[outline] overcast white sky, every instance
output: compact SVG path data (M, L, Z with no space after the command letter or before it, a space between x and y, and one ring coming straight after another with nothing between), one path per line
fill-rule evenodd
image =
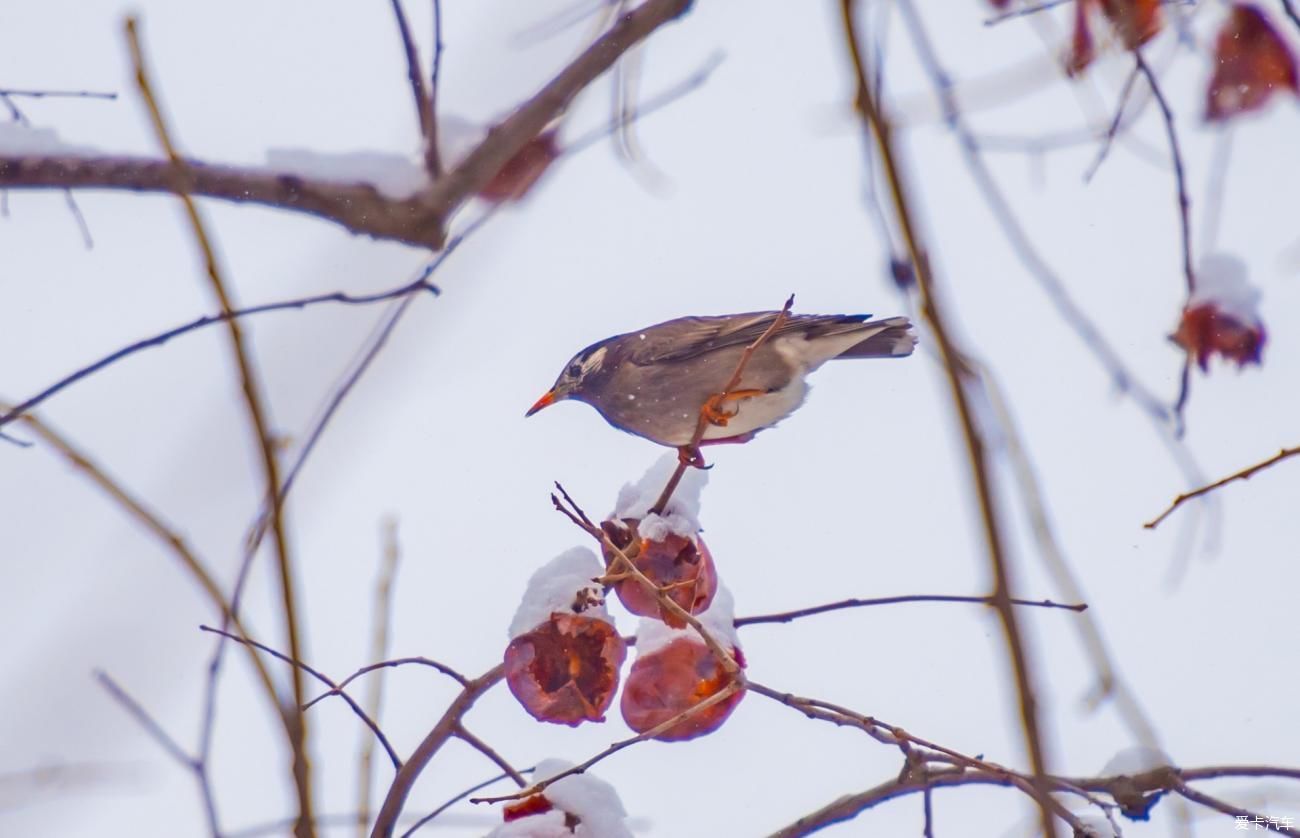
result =
M574 403L522 418L573 351L607 335L682 315L775 308L793 291L801 312L906 313L884 270L887 252L863 207L862 157L834 4L700 0L688 17L655 35L644 55L644 90L663 90L721 51L726 59L705 87L644 122L639 134L667 184L649 191L602 144L561 162L524 206L501 213L438 272L443 297L420 299L328 431L288 504L311 664L338 677L368 662L370 604L384 517L398 519L402 553L391 648L481 674L501 658L509 619L532 569L584 539L547 501L555 479L598 514L661 453ZM995 371L1012 399L1060 538L1119 664L1179 765L1300 763L1296 618L1299 462L1222 491L1215 533L1202 510L1185 509L1154 533L1140 527L1187 484L1143 414L1115 391L1006 246L942 126L928 119L927 86L897 20L891 22L887 83L917 124L903 144L934 262L966 345ZM187 747L194 746L212 610L170 555L47 449L0 446L0 776L48 765L94 766L93 778L32 788L0 779L0 835L165 836L205 834L195 786L91 680L101 667L126 687ZM832 364L816 374L806 407L750 445L720 448L702 503L707 540L741 615L783 610L854 596L984 592L990 584L961 443L940 367L923 351L905 362ZM418 141L402 55L387 2L43 2L0 8L0 87L119 90L119 101L22 101L30 118L74 143L139 154L156 150L129 74L121 18L136 9L162 97L185 153L214 161L259 162L270 147L410 152ZM0 241L0 397L14 402L116 347L214 310L177 200L160 196L78 194L96 245L87 252L59 193L10 193ZM1299 441L1295 194L1300 194L1296 107L1288 101L1235 130L1226 191L1206 194L1216 135L1198 122L1209 61L1165 32L1151 50L1176 111L1190 175L1197 254L1211 205L1222 215L1214 247L1247 260L1270 328L1263 368L1196 375L1185 441L1206 475L1220 476ZM1016 766L1026 765L1001 630L992 615L969 605L914 605L847 612L741 632L753 677L774 687L847 705L954 748ZM163 512L230 584L261 483L223 334L211 329L132 358L52 399L42 413ZM1151 389L1172 398L1181 358L1165 339L1183 302L1178 230L1162 125L1148 107L1132 143L1120 143L1091 185L1081 183L1096 146L991 158L1031 234L1076 298ZM897 775L898 751L749 695L719 733L687 744L642 744L599 765L646 836L762 835L833 799ZM1129 62L1110 55L1078 86L1060 79L1049 59L1067 30L1048 36L1023 21L985 29L982 1L920 3L947 65L989 107L970 113L982 132L1029 136L1105 122ZM367 293L404 282L428 254L358 237L306 216L204 203L233 287L246 305L338 289ZM528 46L519 37L563 2L446 2L443 109L487 121L533 91L587 36L582 27ZM321 307L247 321L279 431L298 436L381 312ZM1024 612L1056 772L1093 774L1132 740L1111 706L1086 713L1080 700L1094 677L1066 612ZM214 771L223 826L232 831L293 813L281 740L241 662L223 684ZM498 687L469 715L469 727L520 766L552 756L578 762L628 732L619 717L575 730L536 724ZM341 702L311 710L321 811L355 812L355 755L364 730ZM1007 789L969 788L935 794L936 835L1027 835L1032 809ZM451 683L421 668L390 672L382 724L402 754L411 751L454 694ZM407 809L420 814L497 769L454 742L421 779ZM1021 596L1055 596L1008 480L1003 481ZM920 797L889 802L828 835L919 835ZM271 563L261 557L247 602L258 634L280 646ZM1256 784L1236 798L1271 816L1300 815L1297 791ZM432 835L482 836L498 814L464 804ZM566 136L608 119L608 81L581 99ZM1172 809L1160 804L1153 824L1126 824L1126 836L1171 835ZM1192 30L1204 39L1225 6L1204 1ZM427 50L428 4L406 4ZM1228 834L1230 818L1198 820L1197 835ZM376 788L392 778L381 759Z

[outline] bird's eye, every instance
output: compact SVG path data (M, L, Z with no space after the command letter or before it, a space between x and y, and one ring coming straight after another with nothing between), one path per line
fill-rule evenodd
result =
M575 379L580 377L582 372L582 368L580 364L575 363L568 366L567 373L568 377L575 378Z

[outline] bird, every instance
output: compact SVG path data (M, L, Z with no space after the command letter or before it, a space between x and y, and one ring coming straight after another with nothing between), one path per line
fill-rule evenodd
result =
M771 427L801 406L809 389L805 377L829 360L844 358L899 358L912 354L917 341L908 317L898 316L874 320L867 314L802 315L785 310L682 317L601 340L574 354L552 386L526 413L526 417L562 400L576 400L594 407L611 426L683 452L692 450L702 411L707 420L700 444L747 442L758 432ZM724 394L747 349L766 334L745 364L739 381ZM783 322L767 334L779 316Z

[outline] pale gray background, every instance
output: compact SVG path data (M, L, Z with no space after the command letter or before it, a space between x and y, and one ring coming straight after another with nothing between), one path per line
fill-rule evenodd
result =
M562 162L524 206L502 213L438 273L444 297L421 299L331 427L288 508L312 664L338 677L367 662L369 611L384 516L398 517L403 555L394 614L393 654L428 654L475 675L499 660L510 615L531 569L583 538L546 500L556 478L597 514L660 453L575 404L521 418L574 350L608 334L680 315L773 308L794 291L801 311L898 313L903 304L884 275L885 250L863 208L861 147L834 4L701 1L687 18L655 35L645 56L644 90L664 89L721 49L727 58L708 85L640 126L646 148L672 185L647 192L602 145ZM1062 539L1120 663L1180 764L1298 763L1295 462L1223 491L1216 550L1190 508L1153 533L1140 529L1185 483L1142 414L1120 397L1009 252L930 107L927 84L895 19L888 59L890 87L918 127L906 135L906 159L938 270L967 345L995 369L1011 394ZM103 767L93 782L0 787L0 835L164 836L204 834L194 785L91 680L92 669L106 668L188 746L194 741L212 610L166 552L49 451L0 446L0 773L62 763ZM409 152L418 138L394 24L386 2L9 2L0 7L0 86L117 89L119 102L23 102L30 116L71 142L145 154L156 149L128 70L121 17L137 9L161 94L186 154L253 163L270 147ZM904 362L832 365L817 374L805 409L749 446L720 450L702 508L710 546L743 615L855 596L985 591L985 555L945 382L928 354ZM119 345L214 310L179 204L174 198L80 194L97 246L86 252L59 193L12 193L0 236L0 396L15 401ZM175 522L229 583L261 484L223 334L211 329L133 358L55 398L42 412ZM742 633L752 676L776 687L843 703L955 748L1021 767L1025 762L1001 630L992 615L969 606L919 605L833 615ZM1180 356L1165 340L1183 300L1175 208L1162 127L1151 107L1137 129L1148 152L1121 145L1089 187L1080 182L1094 144L1044 156L1000 155L994 161L1034 238L1130 364L1160 393L1173 395ZM600 765L647 836L757 835L898 772L898 752L751 696L718 734L687 744L639 746ZM1271 331L1263 368L1196 376L1187 443L1214 477L1297 443L1296 228L1297 110L1288 102L1238 128L1217 246L1248 260ZM1075 89L1051 62L1066 28L1045 41L1024 21L987 30L981 1L922 3L946 62L959 78L979 78L977 124L988 132L1028 135L1104 121L1130 62L1111 54ZM373 291L405 281L426 255L293 214L204 203L238 300L249 304L327 290ZM486 121L512 107L581 46L585 27L525 49L516 36L563 6L560 2L447 2L444 110ZM247 322L279 429L297 435L380 312L326 307ZM214 773L224 825L232 830L292 813L281 736L239 662L223 685ZM1056 771L1092 774L1131 740L1110 707L1088 715L1079 702L1092 677L1066 612L1025 612ZM574 730L535 723L498 687L468 721L519 766L552 755L578 761L628 733L619 718ZM1180 119L1200 235L1213 135L1198 123L1209 59L1174 51L1176 36L1165 32L1152 50ZM936 793L936 831L945 838L1028 833L1033 822L1022 795L974 787ZM312 710L320 810L354 811L354 759L363 730L341 702ZM401 752L409 752L453 695L450 683L420 668L391 672L383 722ZM419 782L408 809L422 812L496 768L453 743ZM921 799L886 804L830 834L919 835ZM271 565L262 557L248 599L254 628L280 646ZM1019 512L1011 512L1022 595L1053 595ZM583 96L567 135L608 119L607 81ZM438 835L482 835L497 815L464 805ZM1296 794L1240 797L1272 816L1299 813ZM1126 825L1132 836L1167 835L1173 811L1161 804L1154 825ZM1194 31L1204 37L1223 7L1203 2ZM409 2L413 24L428 48L428 8ZM1197 834L1229 834L1232 820L1216 815Z

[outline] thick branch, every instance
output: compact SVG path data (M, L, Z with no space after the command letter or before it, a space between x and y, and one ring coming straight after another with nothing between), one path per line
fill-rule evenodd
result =
M371 832L371 838L391 838L404 804L420 774L446 742L460 731L463 717L479 698L489 689L504 678L504 665L500 664L468 683L397 773L381 807Z
M267 206L314 215L338 224L352 232L382 239L392 239L416 246L437 249L443 245L442 223L444 216L414 197L403 200L388 198L371 185L330 182L268 171L264 168L220 165L185 159L183 173L178 173L168 161L132 156L26 156L0 155L0 188L81 188L170 193L181 191L191 195Z
M371 185L338 183L271 172L261 168L224 166L183 159L178 166L168 161L126 156L0 155L0 188L91 188L152 192L170 192L259 204L311 214L334 222L353 232L432 249L443 247L446 221L454 211L490 181L505 164L567 108L576 96L619 58L661 26L688 11L693 0L648 0L624 16L533 96L488 133L487 137L453 170L422 191L402 200L386 197Z

